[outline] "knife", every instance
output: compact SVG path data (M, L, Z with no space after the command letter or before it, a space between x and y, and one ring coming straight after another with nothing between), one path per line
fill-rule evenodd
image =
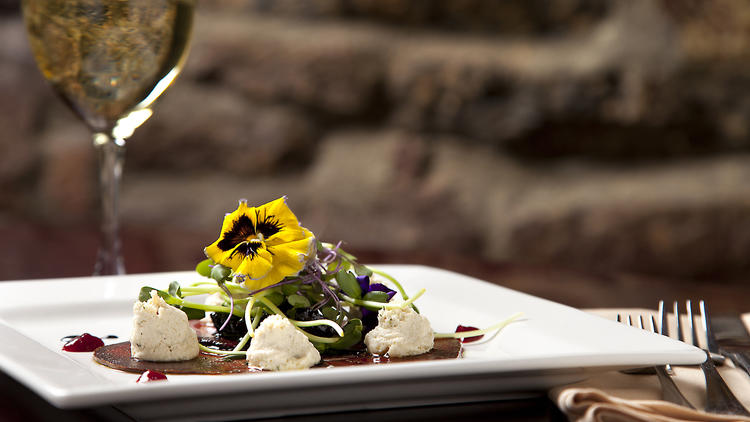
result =
M714 316L709 321L709 326L715 337L718 348L720 353L730 359L737 367L742 369L750 376L750 334L741 319L737 316Z

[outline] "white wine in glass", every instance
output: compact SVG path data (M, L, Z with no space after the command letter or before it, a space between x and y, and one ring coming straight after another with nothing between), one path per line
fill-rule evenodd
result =
M133 131L151 116L153 103L174 80L182 68L188 52L195 0L22 0L23 15L33 54L43 75L61 97L82 119L93 132L93 141L99 156L100 197L102 210L101 233L102 239L97 257L94 273L100 275L125 273L119 237L118 206L118 193L123 164L126 139L132 135Z

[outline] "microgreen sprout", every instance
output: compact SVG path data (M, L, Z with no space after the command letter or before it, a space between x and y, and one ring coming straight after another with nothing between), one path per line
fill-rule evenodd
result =
M434 338L467 338L481 336L493 332L498 332L514 321L523 316L524 313L518 312L498 323L483 329L474 330L451 333L434 333Z
M247 352L243 351L230 351L210 348L203 345L199 344L199 349L206 353L219 355L236 356L245 356Z
M426 289L423 288L419 291L415 295L403 302L379 302L357 299L350 297L344 294L341 295L344 300L351 303L359 306L363 306L375 308L384 308L388 309L399 308L403 308L409 306L417 299L425 293Z
M281 281L255 289L246 288L247 276L208 259L198 264L196 271L209 279L192 283L182 288L178 285L170 287L170 292L158 292L169 303L186 311L193 310L218 313L226 316L218 328L220 333L227 329L232 317L244 318L245 333L237 333L239 340L233 352L239 352L244 349L254 336L255 330L266 316L276 314L286 317L320 349L328 347L339 348L350 347L360 342L364 334L375 326L364 326L361 318L368 317L367 324L374 324L372 313L384 308L397 308L409 306L424 293L424 288L410 298L398 281L384 272L372 269L358 262L355 256L342 249L342 241L335 244L316 242L317 252L311 256L297 275L284 277ZM218 293L224 304L204 304L185 300L186 297ZM397 291L402 300L390 301ZM377 276L381 280L371 280ZM382 284L386 281L391 287Z
M277 314L285 317L320 350L330 349L347 350L361 343L363 336L377 324L377 310L411 307L418 312L414 302L426 292L424 288L410 296L398 280L385 272L360 264L355 256L343 250L341 241L335 244L316 242L317 251L311 256L297 275L285 277L276 283L253 289L247 287L248 276L208 259L197 265L196 270L208 279L181 287L176 283L170 284L168 291L156 290L166 302L186 312L209 312L224 314L225 318L218 328L219 334L229 327L232 316L243 319L239 332L235 321L231 333L239 340L232 351L215 349L201 345L201 350L207 353L229 356L241 356L253 338L257 328L266 316ZM471 338L498 331L522 315L516 314L501 322L483 329L451 333L435 333L434 338ZM205 304L184 300L188 296L218 294L221 304ZM140 297L145 301L153 287L143 287ZM399 300L391 300L398 294Z
M225 284L223 280L217 282L218 286L221 288L228 297L230 302L230 311L227 317L222 325L219 329L220 332L225 329L229 322L234 311L235 303L234 298L229 288L225 286Z

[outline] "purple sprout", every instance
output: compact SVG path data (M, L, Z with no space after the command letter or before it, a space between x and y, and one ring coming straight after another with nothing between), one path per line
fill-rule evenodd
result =
M218 286L228 295L230 302L230 311L226 319L218 331L223 331L228 324L233 314L234 304L234 299L232 294L228 287L222 282L217 282Z
M333 248L328 248L319 244L319 252L307 264L298 276L286 278L279 282L251 292L251 295L280 286L299 282L303 284L319 284L325 297L310 308L317 310L329 303L332 299L338 312L342 312L341 301L337 294L333 291L324 277L337 273L342 270L344 260L346 259L339 251L342 242L338 242ZM356 277L362 291L362 295L372 291L386 292L389 300L395 295L395 291L380 283L370 284L370 277L365 275ZM376 318L377 313L361 307L363 318L369 316L370 321ZM235 280L241 283L246 279L244 274L235 274ZM333 263L337 264L334 269L328 271L328 266ZM232 310L234 305L232 295L229 294ZM223 325L227 324L232 312ZM227 287L219 285L227 292Z
M324 273L337 273L341 268L341 256L335 249L338 249L341 243L340 242L332 249L321 247L321 254L325 254L323 258L317 255L309 262L298 276L294 277L289 277L279 282L254 291L250 293L252 295L269 289L288 284L300 282L303 284L311 284L315 283L319 285L325 296L322 300L311 307L318 310L332 299L335 303L338 311L341 312L341 305L340 300L336 294L332 291L325 280L323 279ZM332 271L327 271L325 266L335 261L337 262L336 268Z

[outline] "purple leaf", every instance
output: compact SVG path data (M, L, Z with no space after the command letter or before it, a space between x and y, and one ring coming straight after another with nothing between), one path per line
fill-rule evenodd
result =
M368 291L379 291L386 292L389 300L397 293L393 290L381 283L375 283L371 285L370 284Z
M369 276L365 275L359 275L361 276L356 276L356 279L361 289L362 293L363 296L365 293L370 291L370 280Z

